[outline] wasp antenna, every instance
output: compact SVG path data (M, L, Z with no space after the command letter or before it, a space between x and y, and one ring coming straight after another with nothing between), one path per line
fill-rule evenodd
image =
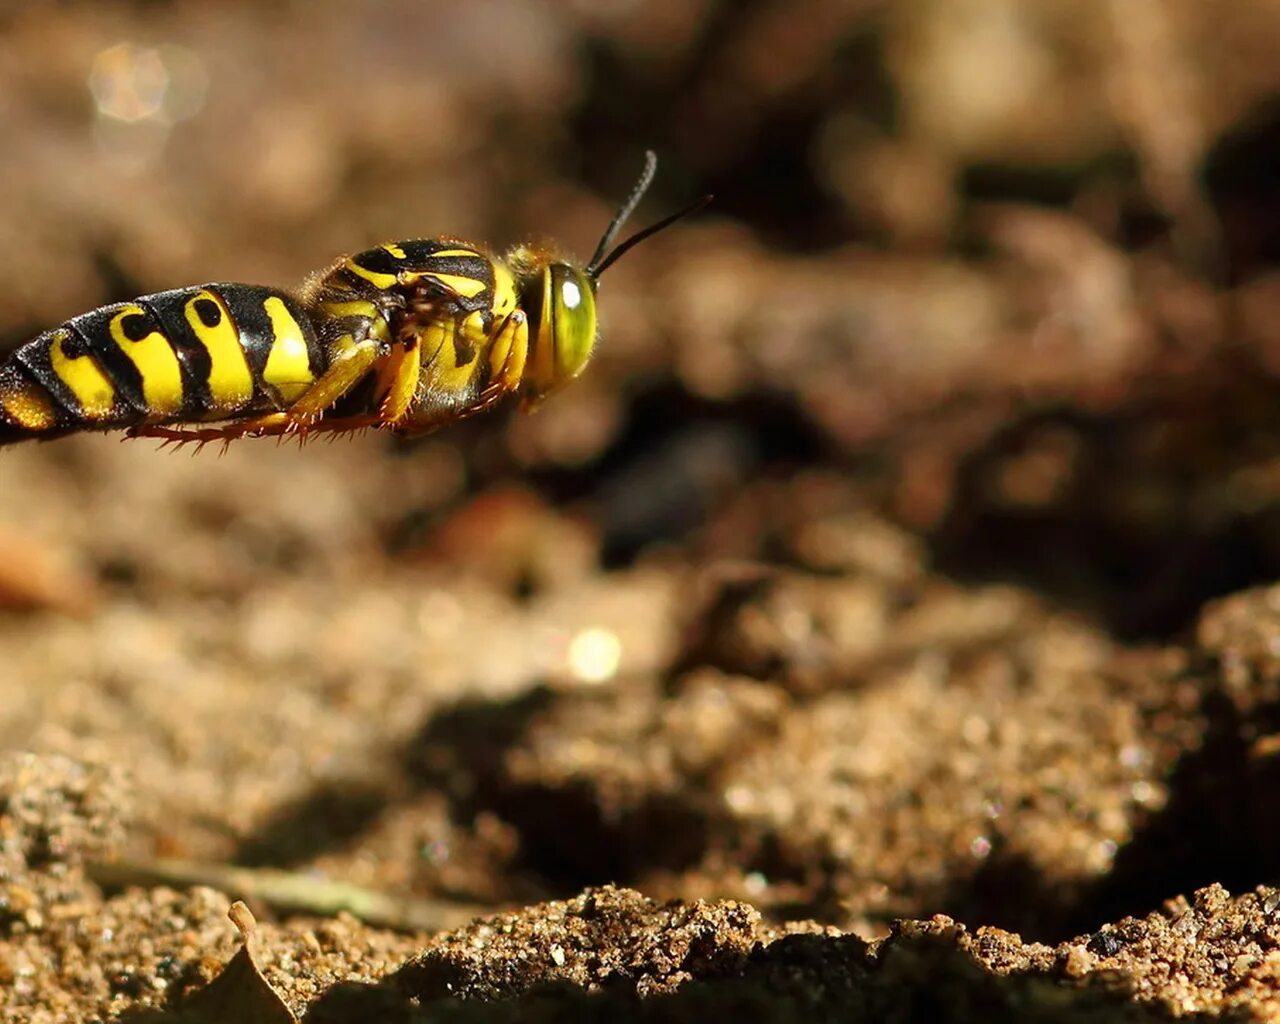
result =
M653 150L645 150L645 164L639 179L628 197L621 206L604 233L595 252L585 271L590 278L598 275L598 268L623 225L634 211L653 181L657 166L657 156Z
M594 259L585 272L593 280L597 279L605 270L636 245L680 220L704 208L714 200L713 195L705 195L695 202L632 236L612 250L609 255L598 261Z

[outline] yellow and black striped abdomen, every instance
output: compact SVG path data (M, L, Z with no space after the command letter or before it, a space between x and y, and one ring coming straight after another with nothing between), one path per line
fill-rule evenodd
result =
M238 284L212 284L157 293L83 314L19 347L0 368L0 443L36 436L56 436L77 430L221 420L286 408L324 372L327 360L308 319L289 295L272 289Z

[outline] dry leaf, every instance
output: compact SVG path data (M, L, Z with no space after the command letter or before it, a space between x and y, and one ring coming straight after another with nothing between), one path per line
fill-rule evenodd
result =
M252 944L255 920L245 904L238 901L228 910L228 915L241 933L243 945L217 978L187 998L178 1018L184 1024L225 1024L230 1021L239 1024L297 1024L296 1018L260 972L253 959Z

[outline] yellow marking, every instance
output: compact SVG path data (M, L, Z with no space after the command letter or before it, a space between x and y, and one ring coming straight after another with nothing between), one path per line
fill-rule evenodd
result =
M273 340L263 373L263 382L274 388L284 401L292 403L314 383L315 378L311 371L307 344L302 329L281 298L272 295L264 301L264 308L271 322Z
M480 309L469 314L461 323L460 332L482 358L488 345L491 341L490 336L486 333L484 323L486 314Z
M374 317L378 315L378 307L372 301L362 299L345 301L330 301L321 303L322 311L334 317Z
M72 336L63 330L56 334L51 342L49 356L52 369L72 393L79 405L83 416L88 419L100 419L109 416L115 404L115 389L92 355L84 355L73 358L66 355L63 348L65 342Z
M436 320L426 325L419 335L419 345L422 349L421 359L424 365L432 365L443 347L446 334L455 329L454 323L449 320Z
M394 274L382 273L370 270L362 266L353 259L347 259L344 264L346 269L371 283L376 287L382 290L390 289L398 283L398 277Z
M421 364L421 348L417 344L407 350L402 347L395 348L380 376L380 381L386 381L387 392L379 410L379 418L386 423L395 423L404 417L417 393Z
M0 392L0 406L11 422L25 430L38 431L49 429L55 424L56 419L52 404L44 390L27 381L6 393Z
M460 296L467 298L472 298L484 291L487 286L484 280L462 275L426 272L413 275L413 279L427 278L439 282L443 287Z
M206 289L201 291L185 304L184 312L187 323L210 357L208 388L216 411L229 412L239 408L251 400L253 392L253 379L244 351L240 343L239 334L228 308L219 295ZM206 326L196 310L196 302L206 299L215 303L221 314L218 323L212 327Z
M405 253L401 247L393 243L389 243L381 247L393 257L397 259L403 260L407 258Z
M494 279L494 288L492 304L492 309L496 319L505 316L516 309L518 304L514 277L508 268L503 264L495 260L492 264Z
M463 248L456 248L437 251L431 254L430 258L451 257L474 257L485 258L482 254L475 250Z
M480 358L459 367L456 341L459 327L458 321L451 317L431 324L422 334L423 353L421 357L424 368L423 374L430 389L443 391L453 395L465 392L472 382Z
M144 402L149 416L168 416L180 410L183 403L183 390L180 365L172 346L161 332L154 330L135 342L124 333L123 322L127 317L140 316L149 320L149 316L141 306L129 303L111 318L108 328L114 342L136 367L141 378Z

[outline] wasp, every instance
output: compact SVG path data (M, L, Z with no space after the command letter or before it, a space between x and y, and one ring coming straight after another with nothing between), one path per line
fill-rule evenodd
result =
M126 430L133 436L200 442L382 428L404 437L422 434L488 408L509 395L521 395L524 407L533 407L580 375L594 351L597 332L596 295L601 274L632 247L711 201L706 197L613 246L619 232L653 182L657 159L651 150L636 185L605 231L591 260L584 267L543 245L523 244L498 257L477 245L448 237L394 242L343 259L308 281L297 295L258 285L215 283L160 292L84 313L18 347L0 367L0 444L85 431Z

